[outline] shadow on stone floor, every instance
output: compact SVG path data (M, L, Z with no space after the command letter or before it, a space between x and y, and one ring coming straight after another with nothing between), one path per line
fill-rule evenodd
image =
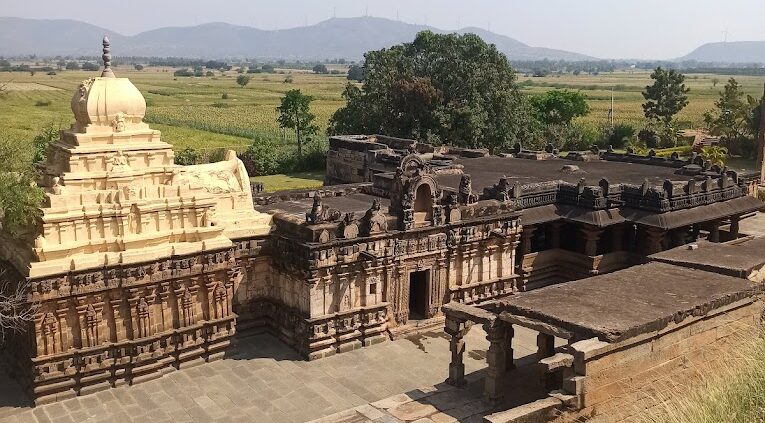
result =
M20 409L28 409L33 406L32 401L24 394L21 386L3 371L0 369L0 419L11 414L18 413Z
M262 331L248 332L240 333L234 338L235 346L225 353L224 359L237 360L250 360L262 358L273 359L277 361L306 361L303 357L271 333Z
M508 372L504 380L505 398L498 404L492 404L484 399L484 389L486 369L479 370L466 375L467 386L456 388L445 383L440 383L433 386L412 390L315 420L310 423L335 423L340 421L348 423L362 423L396 421L450 422L481 423L484 417L500 411L503 411L547 397L547 392L539 376L533 357L526 357L516 362L518 367Z

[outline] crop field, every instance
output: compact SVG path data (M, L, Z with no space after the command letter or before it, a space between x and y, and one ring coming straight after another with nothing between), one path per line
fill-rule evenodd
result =
M344 104L340 93L347 82L344 75L319 75L296 71L290 74L293 82L285 83L286 74L251 74L251 82L242 89L236 83L237 72L216 72L214 77L173 77L173 69L148 67L142 71L117 67L114 72L120 77L129 77L145 96L148 106L146 121L163 132L163 138L179 150L190 147L200 150L228 147L244 149L257 137L275 137L284 141L285 149L294 143L294 134L278 128L276 107L283 93L290 89L299 89L315 98L311 108L323 130L334 111ZM19 73L0 73L0 84L6 84L6 92L0 99L0 131L20 141L29 141L45 126L67 127L72 120L69 103L74 90L80 81L100 73L80 71L63 71L55 75ZM526 93L539 93L555 88L582 90L587 96L592 109L590 115L580 119L586 124L599 125L606 124L613 90L616 122L641 127L644 123L641 91L651 80L648 72L615 72L596 75L567 75L532 78L519 74L517 79ZM703 126L703 113L712 108L728 77L723 75L687 74L686 84L691 88L689 105L677 116L681 127L694 128ZM765 77L735 76L746 92L760 98Z

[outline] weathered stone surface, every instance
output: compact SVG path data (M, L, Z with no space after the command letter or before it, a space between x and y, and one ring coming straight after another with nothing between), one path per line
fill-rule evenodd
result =
M484 417L484 422L489 423L547 423L553 416L553 412L562 406L562 402L557 399L548 397L540 400L504 411L492 414Z
M439 411L431 404L412 401L397 406L389 409L388 412L393 416L407 422L414 421L434 414Z
M745 298L753 297L760 292L760 286L747 280L660 263L649 263L609 274L548 287L510 297L501 301L501 307L509 313L526 316L574 332L579 340L596 337L608 342L614 342L630 338L639 334L662 329L672 322L679 322L690 316L701 316L712 310Z

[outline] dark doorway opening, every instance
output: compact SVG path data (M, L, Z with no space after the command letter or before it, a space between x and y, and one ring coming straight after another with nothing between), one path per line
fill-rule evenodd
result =
M428 311L428 289L427 289L430 271L429 270L410 272L409 297L409 320L427 319Z

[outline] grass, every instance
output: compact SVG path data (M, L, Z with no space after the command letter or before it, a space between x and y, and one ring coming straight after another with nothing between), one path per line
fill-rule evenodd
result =
M171 143L177 151L189 147L201 150L225 147L239 149L247 148L253 138L266 137L279 140L287 148L294 148L294 135L278 127L275 110L283 93L290 89L299 89L315 98L310 110L317 116L317 124L324 130L331 115L344 104L341 94L347 81L343 75L317 75L307 72L292 72L293 83L284 83L285 74L254 74L250 83L243 88L236 85L236 71L218 72L212 77L173 77L173 69L148 67L142 71L136 71L130 67L117 67L114 72L121 77L128 77L143 92L148 104L146 121L163 132L163 139ZM89 77L97 76L98 72L64 71L52 76L38 73L33 76L27 73L0 73L0 84L11 81L11 90L0 99L0 130L20 141L30 142L43 126L68 127L73 118L70 108L71 96L79 83ZM587 95L592 112L579 120L586 124L599 126L606 123L611 102L611 88L614 88L615 117L616 123L628 123L640 129L644 123L641 91L651 80L648 72L615 72L596 75L567 75L531 78L518 74L524 92L532 94L556 88L580 89ZM714 102L728 77L722 75L688 74L687 83L691 88L689 105L677 116L680 126L692 128L703 126L703 112L714 107ZM759 97L764 77L735 76L747 93ZM713 79L720 80L715 88Z
M742 348L727 348L717 352L725 355L725 364L700 373L701 380L693 385L686 395L666 397L664 402L652 412L647 413L643 419L644 423L734 423L765 422L765 341L761 335L737 340L743 344Z
M251 181L264 183L264 192L271 192L294 189L304 189L317 188L323 185L324 172L301 172L287 175L283 174L270 175L266 176L250 177Z

